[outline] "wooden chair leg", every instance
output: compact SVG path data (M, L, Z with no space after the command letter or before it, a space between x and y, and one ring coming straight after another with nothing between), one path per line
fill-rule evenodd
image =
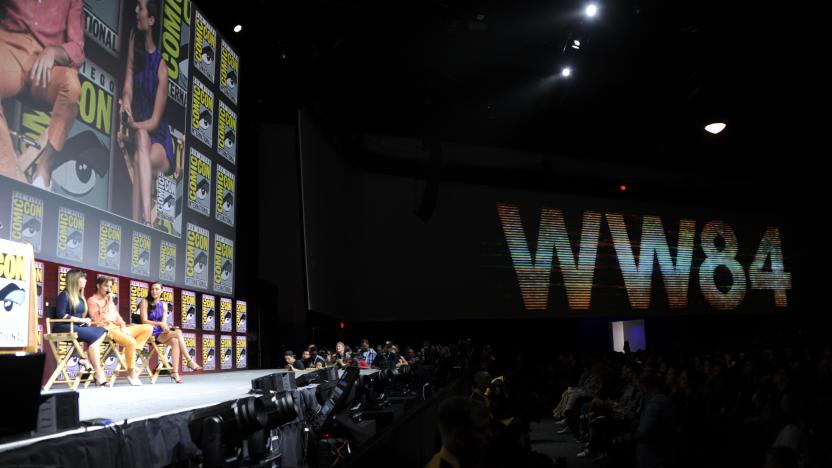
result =
M63 382L57 380L59 376L63 375L65 380L69 380L68 374L66 371L66 367L68 362L71 357L71 353L60 354L59 349L59 345L52 341L48 341L49 345L56 359L56 367L52 374L45 385L43 391L49 391L53 384L57 381L62 384Z

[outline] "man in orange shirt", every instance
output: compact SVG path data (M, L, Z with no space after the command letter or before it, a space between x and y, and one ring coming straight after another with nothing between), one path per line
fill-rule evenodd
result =
M84 61L84 29L83 0L4 0L0 9L4 9L0 24L0 101L20 95L29 95L37 101L52 104L51 120L48 127L37 140L38 146L30 146L18 159L12 143L6 119L0 105L0 174L26 182L24 172L33 161L37 163L32 183L47 188L51 186L52 155L60 151L78 113L81 87L77 71Z
M129 383L133 385L142 385L138 377L142 369L135 367L136 351L143 349L153 330L152 325L142 324L127 324L119 314L112 297L111 293L113 282L113 277L101 275L96 280L97 292L87 299L89 314L95 324L107 329L109 337L124 348Z

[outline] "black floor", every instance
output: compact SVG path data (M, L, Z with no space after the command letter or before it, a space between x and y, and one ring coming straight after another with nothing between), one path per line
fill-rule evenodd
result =
M556 433L563 427L555 423L555 419L547 418L538 423L532 423L531 428L531 441L533 450L544 454L556 461L560 458L566 458L566 467L571 468L598 468L600 465L594 463L592 458L581 458L576 455L582 450L581 444L576 441L574 434L570 432L563 434Z

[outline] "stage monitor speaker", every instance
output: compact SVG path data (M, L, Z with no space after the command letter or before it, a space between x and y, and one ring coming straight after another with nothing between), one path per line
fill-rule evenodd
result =
M0 373L7 377L14 377L13 382L0 386L0 401L6 402L11 411L7 416L0 418L0 437L30 432L36 429L38 416L38 407L40 403L40 391L45 359L45 353L20 353L18 354L0 354Z
M327 367L306 373L297 377L297 386L302 387L313 384L321 384L330 381L335 381L339 380L338 371L335 367Z
M298 387L295 377L294 372L284 372L282 373L275 373L255 379L252 379L252 389L259 390L264 393L271 392L278 392L296 390Z
M73 429L79 427L79 407L78 402L79 394L75 391L64 391L60 392L52 392L41 395L41 402L38 416L37 427L37 432L39 435L56 433L61 431Z

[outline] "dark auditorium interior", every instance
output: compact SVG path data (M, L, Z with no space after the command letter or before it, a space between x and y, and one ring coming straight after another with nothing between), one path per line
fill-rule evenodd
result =
M305 2L177 0L6 0L0 3L0 362L1 393L13 411L0 425L0 466L552 468L832 468L832 318L822 300L824 149L830 99L822 68L821 15L797 4L700 1L309 0Z

